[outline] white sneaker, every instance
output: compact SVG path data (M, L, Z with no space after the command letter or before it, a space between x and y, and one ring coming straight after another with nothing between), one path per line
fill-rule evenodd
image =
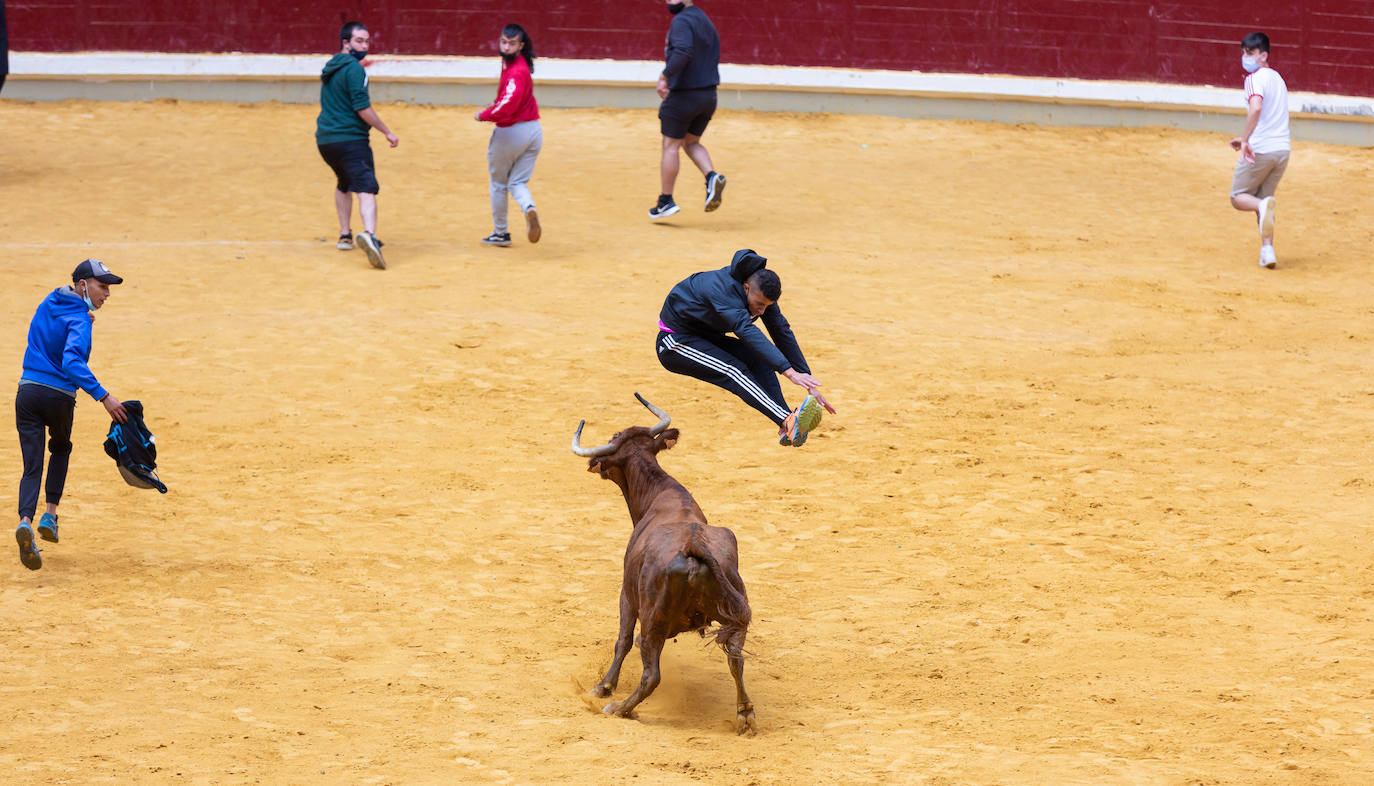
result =
M538 214L535 207L531 206L524 214L527 226L527 239L531 244L538 243L542 235L542 230Z
M1259 227L1261 239L1267 240L1273 237L1274 231L1276 200L1271 196L1261 200L1258 212L1259 222Z
M1268 269L1275 269L1277 262L1276 255L1272 245L1265 245L1261 247L1259 266Z

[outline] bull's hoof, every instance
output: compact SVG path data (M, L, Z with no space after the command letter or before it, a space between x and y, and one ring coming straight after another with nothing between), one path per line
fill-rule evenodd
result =
M602 682L589 691L589 695L599 698L604 698L610 695L613 691L613 687Z
M751 737L757 735L757 728L755 714L752 705L747 705L739 708L735 721L735 730L738 735Z
M628 710L622 709L624 702L610 702L602 710L603 713L613 716L625 718L632 718L632 713Z

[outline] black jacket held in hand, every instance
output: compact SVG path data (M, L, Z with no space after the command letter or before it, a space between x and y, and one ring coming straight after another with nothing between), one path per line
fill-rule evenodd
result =
M708 338L732 332L779 373L789 368L809 374L810 370L787 321L776 302L769 306L761 317L774 343L768 341L753 321L760 318L750 315L742 283L751 275L766 266L766 260L751 249L742 249L735 254L730 265L718 270L697 273L678 283L669 293L660 313L661 322L675 331Z
M167 493L167 488L156 475L156 449L155 438L144 423L142 403L136 400L122 402L127 414L127 423L112 422L104 447L105 452L114 459L121 474L129 485L140 488L157 488L161 494Z

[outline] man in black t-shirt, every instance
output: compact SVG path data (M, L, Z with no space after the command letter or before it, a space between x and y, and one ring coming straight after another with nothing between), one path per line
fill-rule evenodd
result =
M660 170L662 190L654 207L649 210L650 219L658 220L680 212L673 198L673 191L679 170L679 152L684 151L706 178L705 212L715 211L720 205L726 178L714 170L709 153L700 140L716 109L719 74L720 44L717 32L707 15L690 0L667 0L667 8L673 16L665 47L665 67L658 79L657 92L662 101L659 112L663 142Z

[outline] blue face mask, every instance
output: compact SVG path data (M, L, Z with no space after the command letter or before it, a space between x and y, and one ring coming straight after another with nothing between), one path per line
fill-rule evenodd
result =
M362 52L354 50L350 47L348 53L356 60L360 62L366 58L368 54L367 52Z
M686 6L684 2L678 2L680 3L667 4L667 8L670 14L676 15L684 10Z
M1247 55L1242 57L1242 66L1247 73L1252 73L1258 70L1261 66L1256 56L1249 56Z
M78 294L88 307L89 310L93 311L97 308L91 299L89 298L87 285L83 283L81 287L81 291Z

